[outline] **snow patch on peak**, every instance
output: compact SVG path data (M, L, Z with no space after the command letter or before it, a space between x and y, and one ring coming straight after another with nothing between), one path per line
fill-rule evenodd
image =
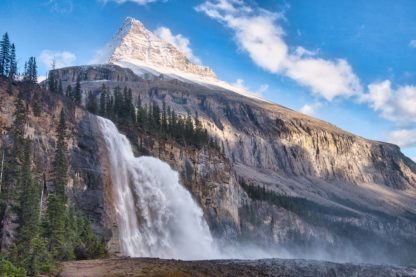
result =
M149 73L156 76L162 74L169 78L174 78L182 81L200 84L212 88L217 87L235 92L242 95L260 100L265 100L244 89L236 87L218 79L214 72L208 67L193 63L187 56L170 43L160 38L149 30L138 20L131 17L127 17L120 28L105 49L98 52L96 58L90 62L94 64L103 63L109 63L118 65L132 69L136 74L141 75Z
M173 45L161 39L153 33L145 28L141 22L133 18L127 17L122 26L115 35L107 48L106 52L110 54L108 58L107 62L113 63L125 61L136 61L150 66L164 69L165 68L170 68L184 72L202 76L216 78L215 73L209 68L193 63L181 52Z

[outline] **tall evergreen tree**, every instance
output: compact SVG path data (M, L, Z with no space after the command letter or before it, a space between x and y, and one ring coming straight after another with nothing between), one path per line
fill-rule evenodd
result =
M35 182L32 178L31 171L31 141L26 138L23 148L24 148L22 169L21 169L19 181L20 192L20 216L21 228L19 234L19 242L24 244L25 248L29 246L31 240L36 237L39 233L39 224L40 220L39 215L40 188L39 184Z
M58 94L63 95L64 93L63 92L63 88L61 79L59 79L58 86Z
M70 85L68 85L66 89L65 95L72 100L73 100L72 94L73 94L72 90L72 86Z
M81 105L82 101L82 93L81 88L80 79L78 76L75 88L73 92L73 100L77 105Z
M66 154L67 150L66 135L66 130L65 115L63 110L61 110L59 122L56 132L57 132L57 140L54 163L53 162L54 191L48 195L48 205L46 213L46 223L45 234L49 239L49 248L53 256L57 259L63 259L66 257L65 248L65 219L67 198L65 193L65 189L67 182L68 167Z
M12 81L17 73L17 63L16 54L15 43L11 44L10 56L9 63L10 63L9 76L10 81Z
M16 225L12 224L13 219L19 217L16 213L19 208L19 199L20 185L19 178L24 158L24 148L21 146L25 145L25 140L24 136L25 132L25 127L27 120L27 113L25 104L21 98L17 98L15 104L15 118L13 126L10 132L12 144L11 146L6 148L6 157L4 167L4 174L2 182L1 199L1 203L3 214L0 246L2 251L6 251L15 238Z
M96 96L91 92L93 91L89 91L86 106L87 110L91 113L96 114L98 113L98 106Z
M55 75L55 60L53 60L52 63L51 67L52 67L48 74L48 87L51 92L56 93L58 92L57 83L57 81Z
M162 110L161 125L162 132L167 132L167 115L166 104L163 100Z
M34 57L30 57L28 61L25 64L24 80L35 84L37 83L37 69L36 58Z
M7 31L2 37L2 38L0 42L0 75L7 76L8 76L9 71L10 67L10 42L9 37Z
M99 114L102 116L106 117L108 116L107 109L108 96L107 91L105 84L103 84L101 88L99 108Z

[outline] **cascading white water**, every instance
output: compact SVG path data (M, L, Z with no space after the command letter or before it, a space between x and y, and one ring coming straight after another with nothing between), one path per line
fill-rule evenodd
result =
M170 168L168 164L152 157L135 157L130 143L126 137L120 133L112 122L103 118L99 118L99 124L107 147L109 158L114 197L114 203L117 216L121 250L123 254L134 257L152 257L186 259L203 259L222 258L217 250L207 224L204 219L202 210L193 199L191 195L179 182L178 173Z

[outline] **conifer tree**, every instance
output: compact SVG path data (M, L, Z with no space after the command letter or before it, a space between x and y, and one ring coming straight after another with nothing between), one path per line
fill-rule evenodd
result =
M163 100L162 110L161 125L162 132L167 132L167 115L166 104Z
M72 93L73 95L72 90L72 86L70 85L68 85L66 89L65 95L72 100L73 100Z
M49 239L49 248L54 258L61 260L66 257L65 246L65 219L67 196L66 198L65 189L67 181L67 175L68 167L66 155L67 148L66 139L66 130L65 115L63 110L61 110L59 122L57 129L57 141L53 166L54 186L54 191L48 195L48 205L46 213L46 223L45 234Z
M80 79L78 76L75 88L73 92L73 100L77 105L81 105L82 101L82 93L81 88Z
M11 147L6 148L6 155L4 167L4 174L2 182L1 197L1 201L3 213L0 247L3 252L10 247L10 241L14 239L15 227L10 228L13 219L19 217L16 213L19 208L19 200L20 184L18 176L20 176L21 168L24 158L24 152L22 147L25 143L25 137L24 139L26 120L27 122L27 113L25 104L21 98L17 98L15 104L15 118L13 126L10 132L13 143Z
M0 75L7 76L8 76L9 71L10 67L10 42L9 37L7 31L3 36L0 42Z
M57 82L55 78L55 76L54 67L50 72L49 70L48 79L48 85L49 91L51 91L53 93L57 93Z
M108 97L107 90L105 84L103 84L101 88L100 100L99 107L99 113L101 116L106 117L108 116L107 111L107 107Z
M15 76L17 73L17 66L16 51L14 42L11 46L10 55L9 63L10 63L9 75L9 79L10 81L14 80Z
M58 94L63 95L64 94L63 91L62 81L59 79L58 86Z
M37 82L37 68L36 61L35 57L30 57L29 60L25 64L24 80L31 83L36 84Z
M35 182L32 178L31 173L31 141L26 138L23 148L23 162L20 174L19 183L20 191L20 216L21 228L19 234L19 242L23 244L25 248L28 247L32 239L38 235L39 231L39 210L40 192L40 188L39 184Z
M93 91L89 91L86 106L87 109L90 113L97 114L98 110L98 107L96 97L92 92Z

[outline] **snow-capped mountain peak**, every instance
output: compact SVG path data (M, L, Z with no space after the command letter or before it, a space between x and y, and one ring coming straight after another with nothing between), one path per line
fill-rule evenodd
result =
M120 28L107 46L105 50L101 51L99 61L118 65L124 67L129 68L138 75L142 75L148 73L158 76L161 74L169 78L178 79L182 81L196 83L212 88L220 88L232 91L253 98L264 100L244 89L230 85L229 83L219 80L214 72L208 67L193 63L185 54L180 51L173 45L168 42L163 40L149 30L138 20L131 17L127 17Z
M129 17L127 17L122 26L118 31L110 44L112 48L111 54L108 61L112 63L129 62L134 64L145 65L163 72L171 70L192 74L206 78L216 78L215 74L210 68L192 63L188 58L171 44L161 39L145 28L143 24L139 20Z

